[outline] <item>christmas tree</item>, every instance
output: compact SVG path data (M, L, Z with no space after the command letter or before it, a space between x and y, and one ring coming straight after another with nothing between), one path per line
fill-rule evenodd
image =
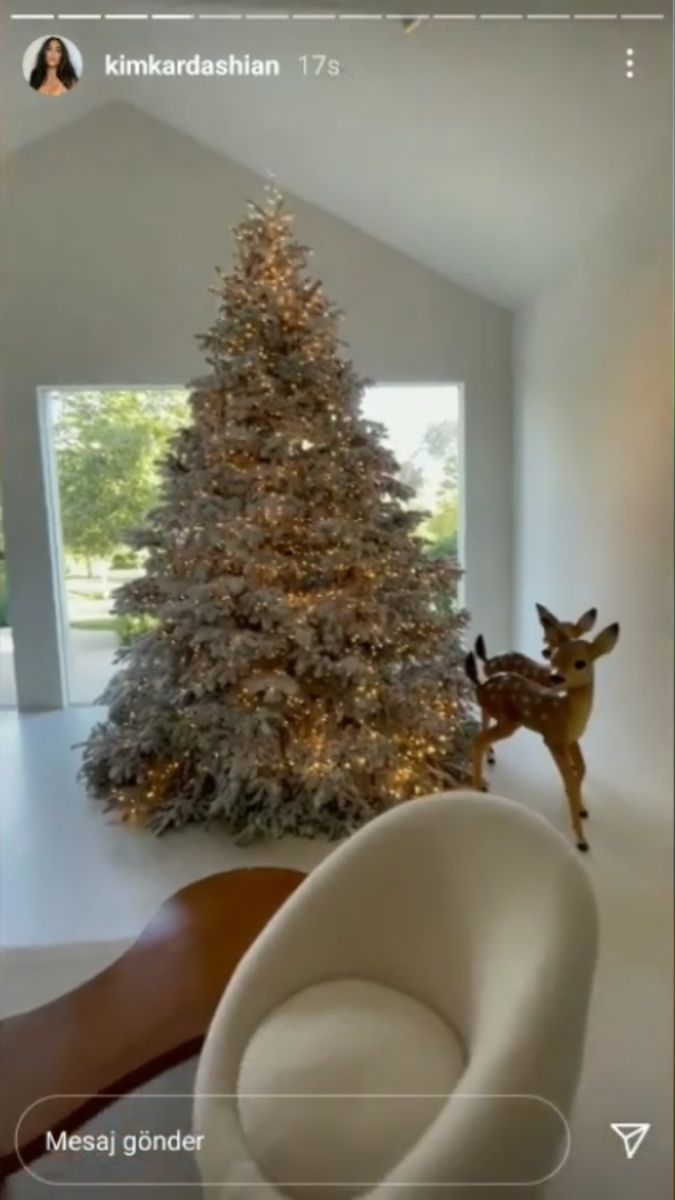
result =
M452 606L460 573L454 562L430 561L416 532L424 515L411 507L412 490L399 479L397 463L384 444L385 427L364 420L359 407L365 384L338 349L338 312L306 273L308 250L296 242L281 198L273 192L262 208L252 204L235 233L237 259L230 274L218 271L219 310L213 328L200 338L210 372L191 384L191 422L176 435L162 468L162 499L130 544L145 551L145 575L117 589L115 611L143 619L145 632L117 654L122 663L102 699L109 712L86 742L82 771L91 791L116 811L159 830L192 822L221 822L240 841L286 834L343 836L394 802L467 783L472 725L461 641L466 614Z

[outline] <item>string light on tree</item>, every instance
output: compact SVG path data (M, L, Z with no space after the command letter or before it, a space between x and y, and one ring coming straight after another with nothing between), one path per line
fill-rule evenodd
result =
M240 841L286 834L344 836L390 804L468 782L472 722L461 640L466 614L447 614L447 599L455 599L459 570L454 563L428 560L416 531L423 515L408 508L413 492L399 480L398 465L383 441L383 430L360 414L364 383L338 349L339 314L307 271L308 250L296 241L280 195L271 187L262 208L252 204L234 234L236 259L229 273L218 269L218 309L212 328L199 339L210 371L191 385L192 422L177 435L163 464L163 498L131 543L146 552L146 575L123 585L116 594L116 612L151 616L154 626L121 652L121 665L105 695L108 717L94 729L84 750L83 772L91 791L116 811L159 830L192 822L220 822Z

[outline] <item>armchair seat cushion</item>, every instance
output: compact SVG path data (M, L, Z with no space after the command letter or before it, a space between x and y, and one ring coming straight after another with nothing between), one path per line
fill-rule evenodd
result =
M364 979L340 979L307 987L282 1002L258 1026L243 1052L237 1088L240 1122L248 1146L263 1175L289 1194L301 1196L303 1183L340 1184L339 1195L346 1200L386 1177L438 1116L457 1087L465 1066L465 1053L455 1029L424 1003L398 990Z

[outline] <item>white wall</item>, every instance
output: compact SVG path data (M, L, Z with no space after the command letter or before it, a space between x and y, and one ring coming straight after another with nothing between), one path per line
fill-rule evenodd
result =
M213 264L228 265L229 227L240 218L246 199L261 197L261 182L254 175L123 103L106 106L12 156L6 166L4 188L5 279L10 293L5 320L4 420L2 478L20 705L25 708L58 707L63 697L52 601L55 586L48 545L45 500L40 473L34 390L41 384L183 383L204 369L193 335L208 328L214 306L206 288L214 281ZM292 200L300 238L315 249L314 269L323 278L328 294L348 314L344 328L358 371L378 382L463 382L466 386L466 603L493 645L503 647L509 643L511 575L511 317L505 310L446 280L320 210Z
M540 600L566 619L595 604L600 610L598 627L619 620L621 640L611 657L598 662L596 706L586 740L595 772L624 792L633 790L638 808L650 796L672 806L673 515L672 500L672 266L670 183L666 174L646 181L630 208L620 214L552 286L518 316L516 324L516 510L515 629L517 645L533 650L540 643L533 603Z

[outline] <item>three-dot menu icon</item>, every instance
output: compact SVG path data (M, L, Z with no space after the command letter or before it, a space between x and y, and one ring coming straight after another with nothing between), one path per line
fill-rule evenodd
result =
M635 69L634 50L631 48L626 49L626 78L630 79L634 79Z

